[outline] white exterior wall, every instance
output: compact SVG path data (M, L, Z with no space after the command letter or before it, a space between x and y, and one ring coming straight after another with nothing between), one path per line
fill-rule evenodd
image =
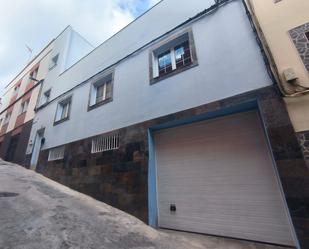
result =
M113 101L88 112L87 110L90 87L90 82L77 88L69 94L73 94L70 119L58 125L53 125L58 100L54 101L37 113L31 136L33 141L37 129L45 127L45 143L43 149L53 147L137 123L208 103L231 96L270 85L272 84L267 72L241 1L234 1L187 27L192 28L199 65L193 68L161 81L153 85L149 85L149 53L151 48L144 49L119 64L115 68ZM43 86L46 90L52 86L52 99L62 93L92 76L136 49L157 37L211 5L213 1L197 0L190 2L184 2L180 5L176 0L165 0L159 4L146 14L96 49L56 79L48 76Z
M42 91L43 92L51 88L51 99L61 92L67 88L68 83L59 81L67 69L91 51L93 48L90 44L69 26L55 39L53 51L50 55L50 59L59 54L57 65L54 68L50 70L45 79ZM61 85L65 83L67 85Z
M64 64L64 70L68 69L82 57L84 56L94 49L94 47L78 33L74 31L70 33L70 39L66 58Z

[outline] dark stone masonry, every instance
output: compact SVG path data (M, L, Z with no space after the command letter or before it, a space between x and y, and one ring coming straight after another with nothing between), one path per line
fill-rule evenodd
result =
M307 32L309 32L309 22L305 24L304 24L289 31L291 37L294 43L303 62L308 72L309 72L309 39L306 35Z
M32 124L32 120L5 134L2 143L1 141L0 152L0 157L6 160L22 165L26 165L28 164L25 159L25 155L30 135Z
M154 126L220 112L227 114L225 110L231 109L254 102L263 122L273 156L293 223L302 248L309 248L309 171L306 166L302 152L281 96L277 87L271 86L218 101L148 121L118 130L120 134L120 149L95 154L91 154L91 137L65 145L65 158L61 160L48 162L48 150L41 151L37 171L48 177L129 213L148 223L148 129Z
M299 132L297 133L297 137L301 146L303 153L304 158L306 162L306 163L309 170L309 131L302 131L304 132Z

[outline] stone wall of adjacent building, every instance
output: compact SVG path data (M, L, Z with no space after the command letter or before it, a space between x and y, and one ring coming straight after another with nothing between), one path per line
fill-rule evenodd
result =
M296 134L302 150L304 158L306 162L306 163L309 170L309 131L301 131L303 132L299 132Z
M302 248L309 248L309 171L305 163L304 158L284 103L277 88L273 86L264 88L183 111L114 131L120 133L120 145L118 150L109 151L91 154L91 145L92 137L65 145L65 158L61 160L48 162L48 150L41 151L37 171L59 182L134 215L144 221L148 223L148 129L159 125L171 123L220 112L220 115L226 115L228 110L234 110L249 103L255 102L260 113L272 153L295 230Z
M309 32L309 22L308 22L289 31L291 37L294 43L303 62L308 72L309 72L309 41L305 34L308 32Z

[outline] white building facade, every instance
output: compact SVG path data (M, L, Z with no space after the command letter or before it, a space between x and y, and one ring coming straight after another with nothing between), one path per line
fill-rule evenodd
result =
M68 40L83 39L63 31L54 43L53 56L59 56L57 65L45 78L38 103L27 152L32 168L51 178L132 214L153 226L299 247L298 229L289 201L291 192L282 168L288 162L293 163L288 156L292 153L300 162L303 158L283 102L268 70L266 60L242 1L226 1L198 0L180 3L175 0L164 0L119 32L76 62L76 51L88 51L84 43L76 43L74 52ZM291 134L279 141L280 134ZM70 54L74 61L61 54Z

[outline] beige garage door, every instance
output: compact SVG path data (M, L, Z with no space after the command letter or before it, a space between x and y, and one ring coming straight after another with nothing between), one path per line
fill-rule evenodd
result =
M159 227L223 236L288 245L294 245L286 209L284 203L260 121L257 112L247 112L169 129L162 130L155 133L157 176L158 221Z

